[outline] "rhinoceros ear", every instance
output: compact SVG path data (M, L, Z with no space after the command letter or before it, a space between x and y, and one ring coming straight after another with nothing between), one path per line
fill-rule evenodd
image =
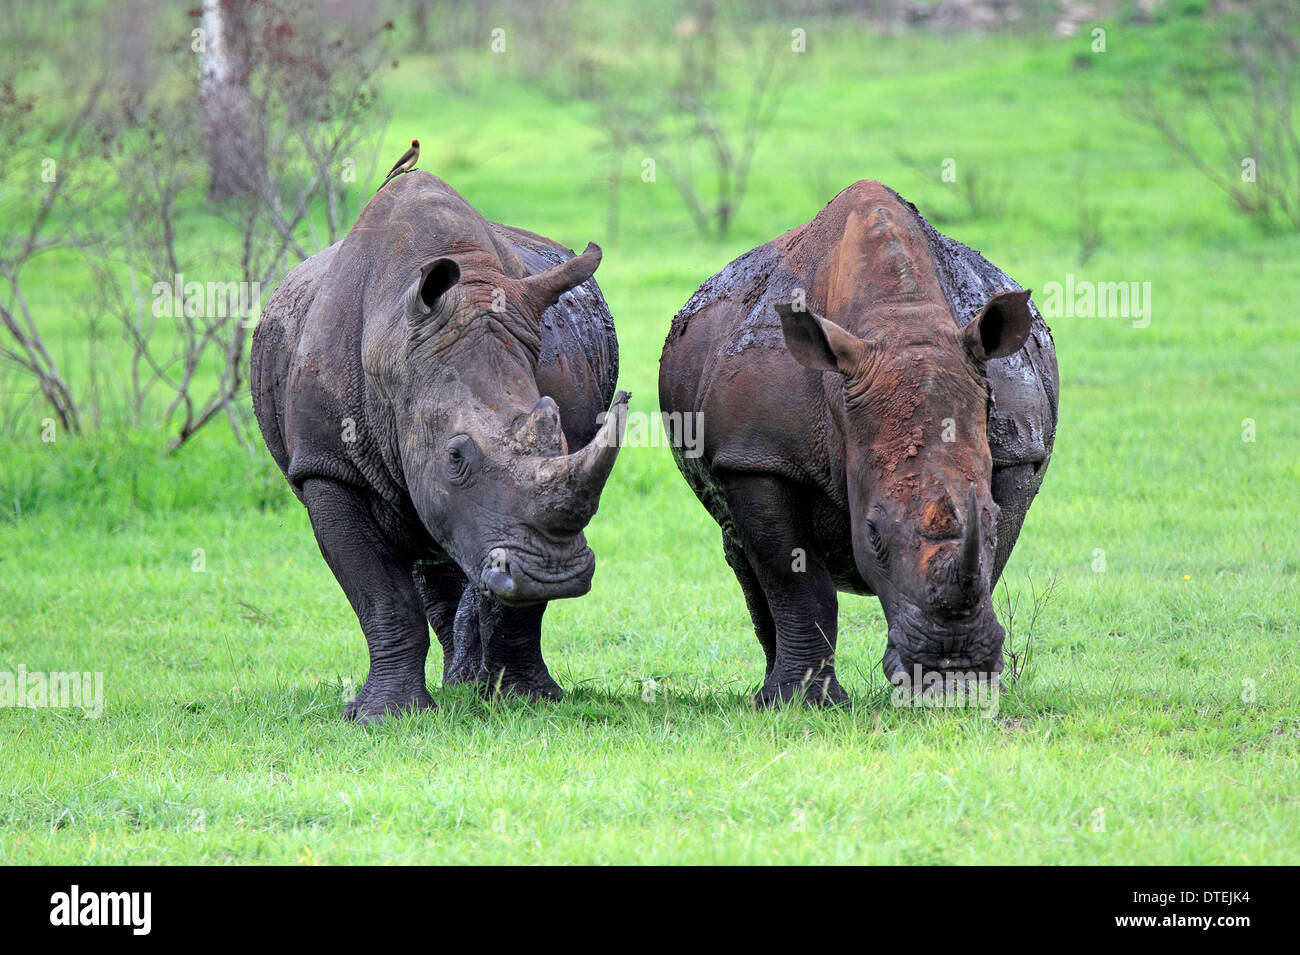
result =
M997 294L988 301L978 317L967 325L963 334L965 344L969 352L980 361L1008 356L1019 350L1025 342L1030 332L1032 317L1028 304L1031 290L1014 290Z
M850 332L817 316L806 308L796 309L793 303L777 303L774 307L781 320L786 346L798 362L811 369L849 374L858 366L866 347L864 343Z
M583 253L575 256L544 271L527 277L520 282L527 298L536 308L539 313L557 302L561 295L590 279L601 262L602 254L600 247L593 243L589 243Z
M426 307L432 310L444 294L459 281L461 273L458 263L451 258L439 258L424 265L421 269L419 288L419 298Z

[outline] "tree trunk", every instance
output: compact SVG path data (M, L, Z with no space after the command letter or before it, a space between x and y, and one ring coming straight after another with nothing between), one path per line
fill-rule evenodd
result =
M259 149L249 87L251 28L248 0L204 0L202 8L203 48L201 52L201 100L204 122L204 137L210 172L208 198L218 200L254 194L264 171Z

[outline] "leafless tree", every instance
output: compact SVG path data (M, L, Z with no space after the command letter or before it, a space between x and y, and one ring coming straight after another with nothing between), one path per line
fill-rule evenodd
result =
M69 216L60 214L69 192L73 156L79 151L104 85L99 81L80 93L80 103L63 124L50 129L36 121L32 103L18 92L16 70L12 67L0 75L0 172L0 181L9 184L11 192L0 220L0 323L6 335L0 341L0 356L32 378L65 431L79 434L82 424L78 402L52 354L23 285L23 272L36 257L53 249L75 245ZM48 143L60 143L57 156L49 155Z
M179 237L178 210L206 172L210 117L201 110L178 108L163 91L144 97L123 89L113 111L101 114L103 153L113 174L111 188L124 207L109 240L99 244L94 270L104 306L125 330L132 352L129 387L133 416L141 421L156 394L165 396L164 423L173 433L167 447L176 450L212 421L226 415L241 441L249 423L244 402L248 340L264 293L293 265L337 239L361 194L355 183L372 180L373 148L368 141L383 129L373 80L379 67L382 26L319 21L297 3L264 0L245 9L243 23L256 39L246 45L242 61L248 72L243 111L259 163L241 170L241 192L206 208L224 223L207 243ZM193 63L191 49L173 49L179 76ZM202 102L204 73L194 94Z
M1228 92L1204 63L1177 72L1171 96L1162 96L1150 85L1135 90L1128 105L1133 116L1156 132L1211 182L1226 193L1241 212L1258 220L1280 222L1300 231L1300 139L1293 110L1300 84L1300 39L1293 0L1262 0L1224 23L1236 88ZM1195 138L1189 128L1193 117L1204 117L1214 129L1219 149L1209 149Z
M256 132L267 160L266 172L256 186L257 197L270 208L273 227L284 236L288 219L296 218L306 202L323 199L326 222L325 242L313 231L310 239L318 247L339 239L348 189L375 160L374 147L386 121L379 95L377 75L384 60L384 36L392 22L326 20L310 14L301 2L263 2L260 7L264 40L252 61ZM304 215L300 218L314 231L314 220ZM289 247L298 255L304 251L292 241Z
M595 101L611 155L620 156L625 148L641 149L654 163L655 180L662 175L677 192L697 229L726 235L746 195L752 163L760 141L778 112L787 80L782 64L796 55L786 46L790 38L775 31L766 34L751 30L738 20L725 23L715 0L701 0L695 15L677 22L674 31L681 57L672 83L644 76L628 81L587 81L588 96ZM732 77L740 75L745 96L743 109L732 112L724 104ZM617 183L611 178L609 198L612 207L618 200ZM635 90L635 96L622 97L620 89Z
M247 55L255 149L265 161L253 170L250 194L237 198L227 213L239 237L238 273L245 288L266 289L290 266L289 256L299 261L339 238L348 184L357 183L363 143L383 130L376 78L382 59L382 34L391 24L329 21L313 14L308 5L292 0L261 0L247 26L258 38ZM216 391L196 409L186 398L182 428L170 445L173 450L223 411L238 434L242 431L235 402L245 382L246 345L251 324L244 316L221 323L224 354ZM324 204L326 235L322 236L311 213L318 201Z
M178 200L199 171L194 158L198 135L183 113L175 114L158 106L142 109L130 102L123 109L131 115L129 127L107 131L102 138L122 210L119 227L98 244L90 265L104 310L121 322L132 350L129 371L131 409L136 425L144 418L148 400L159 385L171 393L164 419L169 419L179 406L187 405L187 421L194 417L190 388L203 355L222 330L216 326L198 327L202 316L185 314L184 308L154 292L155 285L182 281L184 253L180 250L176 224ZM170 331L160 335L159 319L169 319ZM100 118L111 126L118 117Z
M210 172L208 195L210 199L220 200L254 193L257 181L265 176L266 157L259 151L252 112L250 84L256 36L255 29L259 11L253 0L202 0L201 24L191 46L201 60L200 100L204 119L204 141Z

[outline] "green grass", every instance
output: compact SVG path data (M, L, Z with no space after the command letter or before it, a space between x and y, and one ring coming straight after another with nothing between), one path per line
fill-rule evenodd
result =
M0 669L103 671L107 708L95 721L65 710L0 709L0 862L737 862L1300 863L1300 539L1296 526L1300 463L1300 334L1293 308L1300 277L1300 237L1262 232L1122 112L1121 96L1175 27L1110 26L1109 51L1082 71L1071 66L1088 38L873 36L855 25L816 26L776 124L760 146L750 193L730 237L698 237L666 182L641 184L637 156L627 156L621 237L604 236L603 158L583 107L553 102L482 57L468 59L469 93L439 93L433 60L407 56L389 79L389 153L417 134L426 148L421 166L445 176L489 217L535 229L579 248L590 238L606 247L599 278L619 324L623 385L641 411L654 408L658 354L670 317L700 282L737 254L809 218L842 184L879 177L926 209L959 209L937 176L943 157L998 178L1007 189L1004 215L943 226L1030 286L1077 278L1151 282L1155 314L1145 330L1122 319L1053 320L1063 386L1056 456L1004 577L1025 621L1032 585L1060 579L1037 621L1028 675L989 718L971 710L894 708L879 668L885 624L875 600L841 598L841 675L857 706L849 712L753 712L747 696L761 681L762 658L712 524L660 448L625 449L588 535L599 562L591 595L551 605L543 635L548 662L570 696L557 706L491 703L436 689L439 710L364 730L339 719L346 693L366 676L365 648L354 616L316 549L307 519L260 448L250 456L217 424L173 458L160 455L161 435L110 430L42 445L39 404L18 413L0 463ZM75 279L51 267L33 299L70 312L55 339L56 354L83 355ZM1081 174L1102 211L1103 246L1079 267L1074 183ZM898 160L898 152L934 163L930 179ZM1242 419L1256 421L1256 441L1242 441Z

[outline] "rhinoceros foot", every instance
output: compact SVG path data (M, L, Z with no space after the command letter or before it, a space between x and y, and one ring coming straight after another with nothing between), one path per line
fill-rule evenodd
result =
M481 684L484 694L490 698L501 697L523 699L530 701L546 701L559 702L563 697L563 690L544 668L538 671L512 672L508 670L499 670L495 675L486 674Z
M343 714L345 719L365 724L377 723L387 716L396 716L437 707L423 682L419 686L406 687L368 679L356 696L344 707Z
M846 705L850 702L848 695L839 683L833 671L823 670L815 676L809 668L800 679L779 679L774 672L753 698L754 705L761 709L801 702L806 705L822 707Z

